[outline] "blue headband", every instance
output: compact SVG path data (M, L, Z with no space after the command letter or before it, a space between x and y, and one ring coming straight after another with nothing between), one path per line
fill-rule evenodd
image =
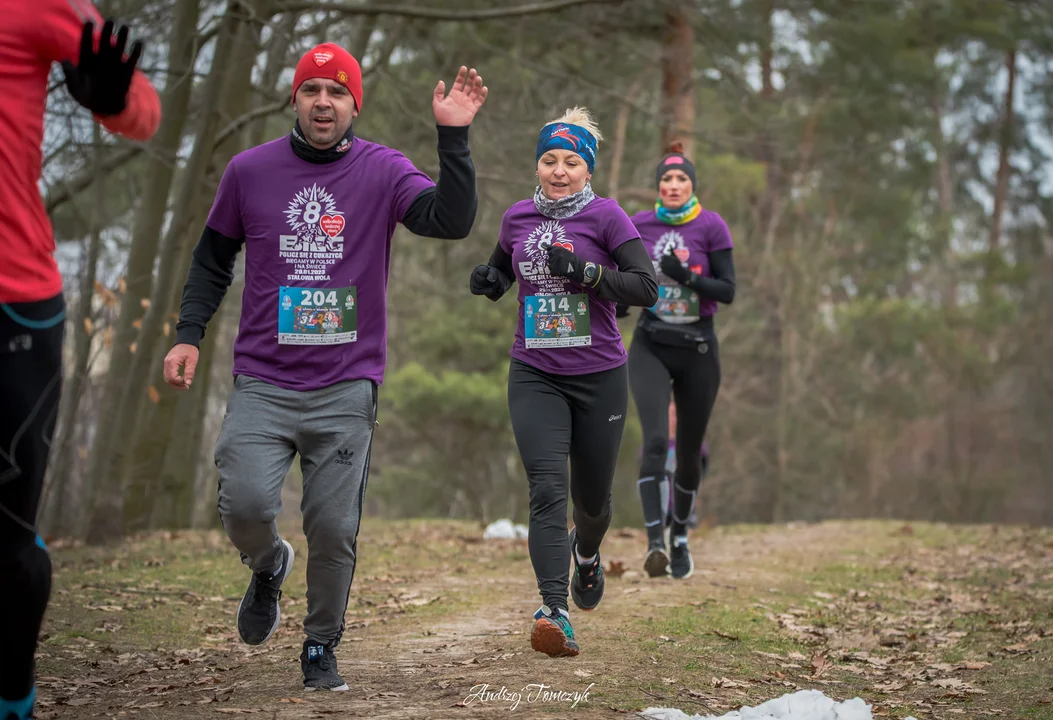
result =
M544 153L556 149L563 149L577 153L585 160L590 174L594 171L597 143L596 138L586 129L576 125L565 123L551 123L541 129L538 140L536 160L539 160Z

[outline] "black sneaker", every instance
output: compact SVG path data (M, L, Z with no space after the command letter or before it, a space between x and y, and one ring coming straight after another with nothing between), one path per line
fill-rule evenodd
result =
M693 560L688 545L686 537L678 537L672 539L671 546L670 561L669 566L672 577L680 579L685 579L689 577L693 574Z
M336 692L347 691L349 687L338 673L337 662L335 655L327 646L306 640L304 644L300 659L304 680L305 691L327 690Z
M649 543L648 552L645 560L644 567L649 577L663 577L669 575L669 558L666 552L665 544L663 539L658 539Z
M270 639L280 624L280 615L279 600L281 596L281 586L290 573L294 559L293 547L283 539L283 564L274 574L254 573L244 596L238 608L237 625L240 638L248 645L260 645Z
M572 599L578 608L584 611L589 611L595 608L602 599L605 583L601 557L597 551L595 562L582 567L578 561L576 551L576 527L570 531L569 539L570 547L575 569L570 585Z

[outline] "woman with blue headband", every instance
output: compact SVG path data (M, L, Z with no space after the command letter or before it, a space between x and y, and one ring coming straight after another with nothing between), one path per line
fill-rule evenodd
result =
M627 358L615 318L616 303L647 308L657 301L657 277L637 230L615 201L596 196L590 184L601 135L585 109L575 108L541 128L536 151L538 184L533 197L514 204L503 216L497 244L487 265L478 265L471 275L470 292L496 301L518 281L519 318L511 355L507 397L513 429L530 488L529 550L543 604L534 615L531 647L552 657L578 655L581 649L571 626L567 600L568 588L578 609L593 610L600 602L605 584L599 549L611 519L611 489L628 403ZM567 486L574 502L574 528L567 534ZM567 576L572 555L575 568L573 580Z
M695 193L695 168L675 143L656 169L656 184L659 196L654 209L635 214L632 219L657 270L660 283L658 303L642 311L631 342L628 365L630 385L644 434L638 486L649 543L644 567L651 577L670 575L681 580L691 576L694 566L688 543L688 526L702 474L702 446L721 380L717 338L713 318L719 303L731 304L736 293L730 231L719 213L702 207ZM670 431L668 411L671 391L676 403L676 462L671 491L673 510L669 526L670 544L667 556L665 537L666 506L661 501ZM627 315L627 306L618 307L619 316Z

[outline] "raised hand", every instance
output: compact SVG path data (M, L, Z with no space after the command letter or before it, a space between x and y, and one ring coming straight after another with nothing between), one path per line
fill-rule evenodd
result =
M133 44L127 58L124 53L129 31L128 26L121 26L118 30L115 42L113 37L114 21L106 20L102 28L97 52L93 43L94 25L89 21L83 25L78 63L74 65L68 60L62 62L66 85L72 97L81 105L100 117L120 114L126 107L127 96L135 69L142 52L142 43L137 41Z
M470 125L476 114L485 101L488 91L475 69L469 70L462 65L448 95L446 94L444 81L440 80L436 86L433 95L433 111L437 125L450 126L465 126Z

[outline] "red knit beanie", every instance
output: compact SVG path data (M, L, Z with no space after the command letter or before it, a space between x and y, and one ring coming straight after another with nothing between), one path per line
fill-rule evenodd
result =
M349 52L332 43L323 43L313 48L303 55L296 66L292 88L292 98L294 102L297 90L304 81L314 78L331 79L343 85L349 90L360 112L362 107L362 79L360 64Z

